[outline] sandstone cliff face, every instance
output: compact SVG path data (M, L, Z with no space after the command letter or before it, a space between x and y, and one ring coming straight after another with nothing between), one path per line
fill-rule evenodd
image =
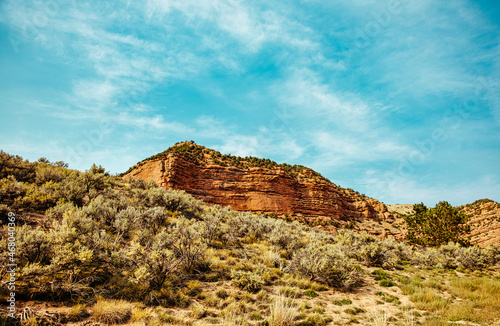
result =
M158 185L167 189L181 189L208 203L230 206L235 210L267 212L280 215L317 216L328 217L333 220L372 219L384 219L390 217L384 204L374 199L350 193L345 193L343 189L324 179L318 178L294 178L282 168L249 167L243 169L231 166L223 166L206 162L196 164L184 156L177 153L170 153L163 157L146 161L134 168L123 177L128 178L138 178L155 181Z
M471 228L471 242L484 248L493 245L500 245L500 204L493 201L481 200L471 204L463 206L463 212L470 216L469 224Z

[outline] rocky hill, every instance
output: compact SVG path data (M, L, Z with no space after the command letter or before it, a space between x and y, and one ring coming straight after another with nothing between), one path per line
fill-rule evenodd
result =
M377 200L358 193L354 190L338 186L311 169L298 165L278 164L270 160L251 157L242 158L230 155L224 155L214 150L198 145L193 142L182 142L135 165L124 174L124 178L138 178L155 181L159 186L168 189L181 189L208 203L231 207L241 211L264 212L278 215L290 220L301 220L307 224L334 231L338 227L346 227L362 230L378 235L399 234L398 228L392 226L392 216L385 205Z

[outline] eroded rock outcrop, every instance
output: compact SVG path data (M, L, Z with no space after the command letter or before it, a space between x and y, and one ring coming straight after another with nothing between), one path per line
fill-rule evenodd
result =
M134 166L124 177L129 178L140 178L146 180L154 180L160 187L184 190L188 193L208 203L230 206L236 210L274 213L278 215L315 216L327 217L333 220L382 219L390 217L386 206L377 200L358 194L352 190L339 187L312 170L299 166L278 165L272 161L252 158L235 158L189 142L178 144L165 152Z
M487 199L482 199L470 204L462 206L463 212L470 217L469 223L471 230L470 237L471 235L471 243L477 244L482 247L487 247L491 245L500 245L500 204L494 201Z

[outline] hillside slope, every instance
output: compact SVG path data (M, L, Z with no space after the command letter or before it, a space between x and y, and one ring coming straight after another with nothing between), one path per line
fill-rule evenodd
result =
M500 279L499 275L500 251L495 248L485 249L448 244L435 248L416 248L392 239L382 240L364 233L342 230L335 236L300 224L214 205L209 206L182 191L158 188L154 183L133 179L126 181L105 172L104 168L94 165L85 172L66 169L64 162L49 163L46 159L34 163L0 151L0 246L14 253L0 256L0 263L10 268L0 269L0 309L9 313L0 314L0 325L214 325L291 326L324 325L379 325L376 320L390 320L389 325L449 325L449 321L499 326ZM482 201L468 208L474 209L490 202ZM287 320L278 319L278 312L286 312ZM15 291L8 287L15 277ZM13 312L8 300L17 302Z

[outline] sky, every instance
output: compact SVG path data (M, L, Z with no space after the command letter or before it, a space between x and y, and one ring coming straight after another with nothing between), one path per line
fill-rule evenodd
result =
M101 1L49 0L0 0L0 149L33 161L43 156L52 161L65 161L73 169L86 170L95 162L113 173L125 172L132 165L181 141L191 140L226 154L269 158L280 163L299 164L312 168L338 185L351 188L389 204L421 203L431 206L444 199L454 205L466 204L482 198L500 200L500 2L492 0L471 1L391 0L282 1L190 0Z

